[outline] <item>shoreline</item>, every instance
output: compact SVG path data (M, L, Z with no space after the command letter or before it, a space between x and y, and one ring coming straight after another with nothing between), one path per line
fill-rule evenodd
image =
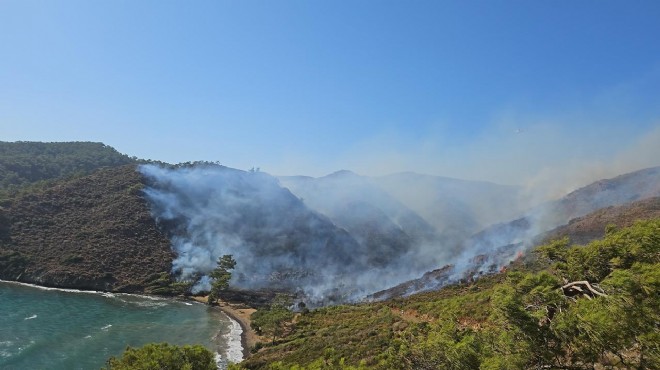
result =
M218 305L214 306L219 309L232 320L233 320L239 324L242 330L241 335L241 343L243 356L243 360L247 359L251 354L250 350L254 347L256 343L262 341L263 338L257 335L250 325L251 321L250 316L256 309L240 304L232 303L218 298ZM207 302L207 296L202 297L189 297L195 301L206 304Z
M238 323L241 328L240 340L242 349L243 360L250 356L250 349L258 342L263 339L255 333L250 326L250 315L257 310L241 304L235 304L224 300L218 299L218 304L216 307L232 320ZM17 281L0 279L0 283L6 283L14 285L24 286L49 291L58 291L72 293L94 294L109 297L119 296L123 295L140 297L148 299L167 300L178 300L182 302L189 300L205 304L207 303L207 297L187 297L187 299L180 297L173 297L145 294L123 293L118 293L70 288L66 288L50 287L36 284Z

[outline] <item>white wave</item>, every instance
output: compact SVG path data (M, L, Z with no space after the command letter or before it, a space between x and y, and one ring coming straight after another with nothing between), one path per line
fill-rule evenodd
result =
M13 351L12 353L14 342L12 341L0 341L0 358L8 358L14 355Z
M228 365L222 356L222 355L217 352L215 352L215 354L214 358L217 368L223 370L227 368L229 366Z
M171 301L172 299L173 298L167 297L156 296L150 295L141 294L125 293L111 293L115 296L120 297L137 297L149 300L156 301Z
M34 314L32 316L24 318L24 320L29 320L37 318L37 316L38 315Z
M106 294L107 292L96 291L90 290L84 290L74 289L62 288L48 287L35 284L21 282L4 280L0 280L0 283L14 284L17 285L30 287L42 290L51 291L59 291L73 293L97 294Z
M159 306L163 306L167 304L167 302L172 300L172 298L166 297L161 297L137 294L123 293L114 293L101 291L60 288L48 287L27 283L14 281L0 280L0 283L4 283L24 286L47 291L57 291L71 293L94 294L103 296L107 298L118 299L130 304L134 304L145 307ZM124 297L134 298L136 297L145 300L162 302L159 304L151 304L142 302L135 300L131 300L121 299Z
M123 302L129 304L136 305L142 307L158 307L167 306L175 300L170 297L164 297L144 295L139 294L119 293L115 293L114 298L118 299Z
M83 338L88 339L92 338L92 335L88 335Z
M230 329L228 333L223 336L227 339L227 345L226 356L228 361L235 363L237 363L243 360L243 350L241 338L243 331L239 323L235 320L228 316L230 321Z
M112 324L109 324L105 326L100 329L106 331L111 327L112 327Z
M30 340L28 344L24 345L19 347L18 350L19 353L28 348L34 345L35 343L35 341L34 340Z
M170 303L169 302L163 301L156 301L150 300L152 301L140 300L130 300L120 299L122 302L133 305L141 307L149 308L154 307L162 307L166 306Z
M32 339L28 344L22 345L17 347L15 342L9 340L7 341L0 341L0 358L8 358L21 353L24 349L35 343Z

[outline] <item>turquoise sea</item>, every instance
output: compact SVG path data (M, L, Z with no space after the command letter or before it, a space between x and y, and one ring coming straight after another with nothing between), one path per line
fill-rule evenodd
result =
M227 359L237 361L241 359L240 326L217 309L210 308L203 304L153 297L50 289L0 281L0 369L101 369L110 356L119 356L127 346L139 346L151 342L167 342L175 344L201 344L217 353L217 358L220 368L225 367Z

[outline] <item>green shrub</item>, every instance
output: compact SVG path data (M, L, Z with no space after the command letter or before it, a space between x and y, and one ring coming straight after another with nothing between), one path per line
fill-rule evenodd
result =
M182 347L172 345L165 343L151 343L139 348L128 347L120 358L111 357L107 362L107 370L216 370L217 366L212 352L200 345L191 346L187 345Z

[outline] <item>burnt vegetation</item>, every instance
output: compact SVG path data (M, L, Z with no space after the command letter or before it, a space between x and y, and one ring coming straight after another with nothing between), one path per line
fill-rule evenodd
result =
M298 314L290 323L284 335L276 341L260 344L255 355L235 367L246 369L533 369L658 368L660 364L659 338L660 304L660 219L636 222L625 229L609 228L604 238L585 245L569 245L567 237L536 248L528 259L515 262L505 272L483 277L472 282L452 285L440 290L382 302L324 308Z

